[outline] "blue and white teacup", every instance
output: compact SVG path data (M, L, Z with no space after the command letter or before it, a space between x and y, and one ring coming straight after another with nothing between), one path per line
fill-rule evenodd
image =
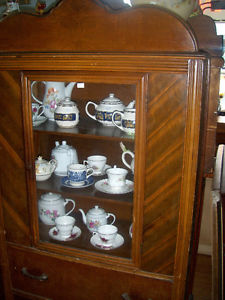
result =
M94 173L94 170L91 168L83 164L70 164L68 167L67 175L71 185L76 186L80 186L84 185L86 180Z

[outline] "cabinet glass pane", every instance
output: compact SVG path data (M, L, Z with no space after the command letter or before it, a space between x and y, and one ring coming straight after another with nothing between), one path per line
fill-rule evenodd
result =
M74 76L72 82L55 81L48 76L48 81L40 80L40 75L35 82L35 75L30 87L32 107L33 139L33 158L35 162L37 199L37 210L36 215L38 222L39 239L42 244L57 244L67 248L72 248L110 254L110 255L127 258L131 258L131 226L133 218L134 161L135 137L134 133L135 123L135 111L136 85L133 83L117 80L114 85L112 78L90 76L90 79L81 82ZM75 225L68 237L62 236L55 222L57 217L66 214L75 218ZM106 242L109 237L106 230L116 229L108 226L101 234L97 232L100 225L113 224L118 231L113 242ZM118 127L112 122L112 114L116 110L123 113L113 115L113 117ZM105 159L102 164L101 159Z

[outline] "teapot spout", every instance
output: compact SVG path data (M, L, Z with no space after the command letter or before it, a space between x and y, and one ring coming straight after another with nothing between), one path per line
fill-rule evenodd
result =
M83 222L86 226L86 216L83 210L81 209L78 210L80 211L82 215Z
M72 92L73 88L76 83L77 82L71 82L66 86L65 91L65 97L71 97Z

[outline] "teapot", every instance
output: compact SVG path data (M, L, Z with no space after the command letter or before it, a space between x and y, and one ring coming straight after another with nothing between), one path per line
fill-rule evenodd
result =
M128 134L135 134L135 117L136 111L135 107L134 109L135 101L130 102L128 105L124 110L124 112L114 111L112 116L112 120L113 124L121 130ZM119 125L115 120L118 119L118 116L120 116L121 120Z
M50 192L42 195L38 202L38 208L40 220L45 224L48 225L54 225L55 223L55 219L60 216L67 215L68 215L74 210L75 206L75 201L71 199L66 199L64 200L60 194L56 194ZM72 203L72 209L65 213L65 209L66 205L70 202Z
M115 126L112 122L112 115L115 110L121 112L125 111L124 110L124 105L121 100L115 97L113 93L110 93L108 98L103 99L100 103L99 105L91 101L87 102L85 109L86 112L89 117L101 123L106 126ZM95 115L90 114L88 110L88 105L93 105L95 108ZM115 122L120 122L121 116L119 115L115 120Z
M43 101L40 100L35 97L32 90L34 85L37 81L33 81L31 85L31 91L33 99L40 104L44 106L44 114L49 120L54 121L54 112L58 103L66 97L70 97L72 92L72 90L76 82L71 82L66 87L64 82L41 81L44 85L45 83L45 92Z
M78 124L79 120L79 111L74 101L71 101L69 97L68 97L64 100L60 101L57 106L54 113L54 118L56 122L57 125L61 128L72 128L76 126Z
M59 176L66 176L67 174L67 166L73 163L77 164L78 163L78 159L77 152L72 146L67 145L67 142L63 140L61 146L58 140L55 143L55 147L51 152L51 158L55 159L57 162L57 166L54 171L55 174Z
M48 161L44 159L40 156L39 155L35 162L36 180L39 181L43 181L48 179L54 171L57 165L57 163L55 159L50 159L52 160Z
M91 232L93 232L97 230L99 226L107 224L107 219L111 216L113 219L111 223L109 224L113 224L114 223L116 218L114 214L110 213L106 213L103 209L96 205L96 206L88 211L86 217L84 211L81 209L78 210L82 213L82 218L84 223Z

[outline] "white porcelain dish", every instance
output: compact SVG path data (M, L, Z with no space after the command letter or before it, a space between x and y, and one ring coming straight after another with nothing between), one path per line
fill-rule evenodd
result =
M71 236L66 238L61 236L58 232L56 227L51 228L49 232L49 236L53 239L60 241L69 241L73 240L77 238L81 235L81 231L79 227L75 226L74 225Z
M90 241L93 246L99 249L106 250L112 250L122 246L124 243L124 237L123 239L122 235L118 234L117 235L113 244L113 245L108 246L102 242L98 234L96 234L91 237Z
M134 185L132 181L128 180L126 180L126 184L124 186L116 188L109 185L108 183L108 179L103 179L101 180L96 182L95 184L95 188L100 191L104 193L113 194L125 194L133 191L133 187Z

